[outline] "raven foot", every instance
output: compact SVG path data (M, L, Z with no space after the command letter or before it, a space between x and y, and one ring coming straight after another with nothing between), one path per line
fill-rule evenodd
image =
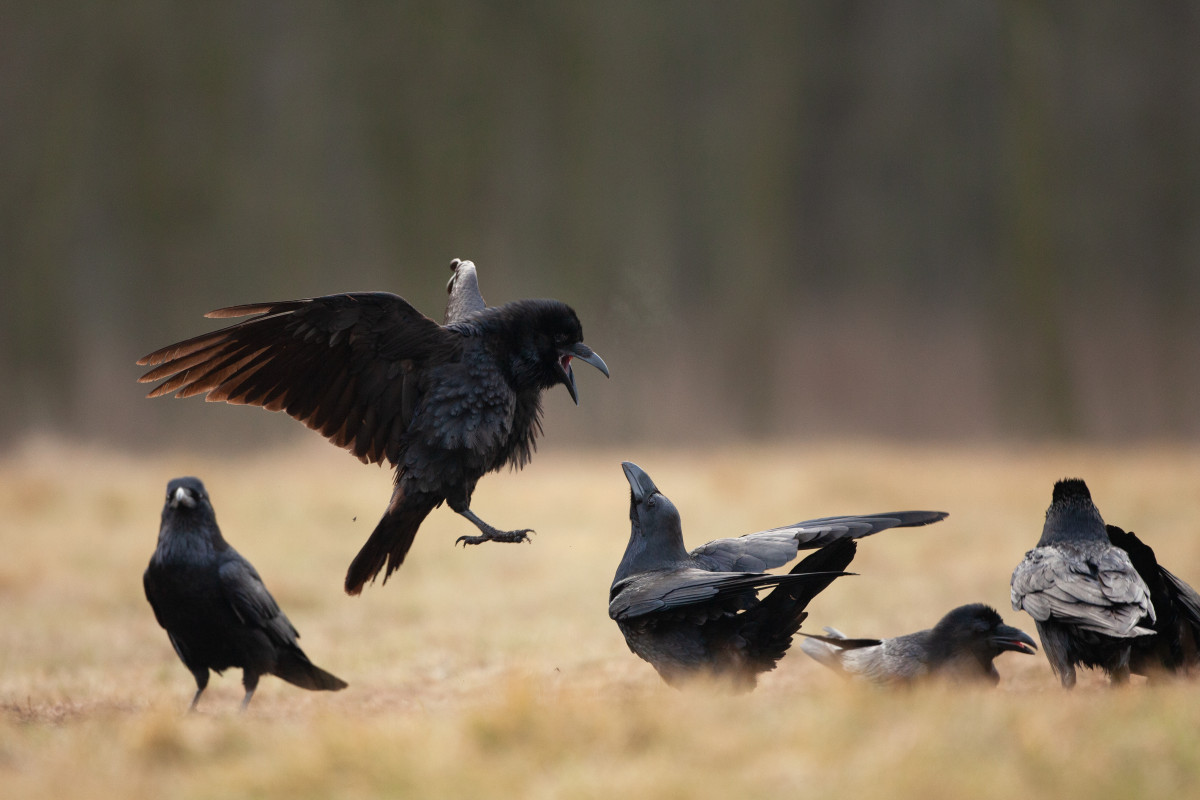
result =
M530 542L528 534L535 532L531 529L527 529L511 531L500 531L495 529L483 530L480 536L460 536L454 544L475 545L490 541L509 543Z

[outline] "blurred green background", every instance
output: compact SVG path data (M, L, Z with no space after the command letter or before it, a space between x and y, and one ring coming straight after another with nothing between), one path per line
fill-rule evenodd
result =
M38 2L11 0L0 14L0 442L42 430L127 446L194 443L223 447L307 434L284 417L176 401L143 401L135 359L153 348L215 327L200 314L219 305L356 290L394 290L439 320L452 256L476 260L488 302L552 295L573 304L614 378L580 374L581 413L560 390L548 400L549 440L682 442L783 436L978 439L1084 438L1103 441L1198 436L1200 421L1200 5L1190 2L615 2Z

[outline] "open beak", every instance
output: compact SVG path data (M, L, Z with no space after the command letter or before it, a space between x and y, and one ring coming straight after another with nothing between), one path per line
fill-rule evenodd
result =
M182 505L188 508L194 508L196 505L196 499L188 489L181 486L175 490L170 503L172 508L176 508Z
M607 366L601 357L586 345L581 342L560 352L560 367L563 373L562 380L566 386L575 404L578 405L578 398L574 375L571 365L572 359L576 358L595 367L607 377L610 376Z
M1000 626L991 638L991 642L1001 651L1012 651L1032 655L1037 650L1037 646L1032 638L1021 630L1008 626Z
M622 462L622 468L630 485L634 502L639 504L644 498L659 492L651 478L639 467L631 462Z

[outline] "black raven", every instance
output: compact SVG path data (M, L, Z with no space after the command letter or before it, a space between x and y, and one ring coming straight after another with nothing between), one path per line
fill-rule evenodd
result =
M569 306L554 300L525 300L488 308L479 294L473 263L455 261L445 326L428 319L402 298L388 293L354 293L222 308L207 315L216 319L252 315L248 320L157 350L137 362L154 368L139 380L162 381L148 396L206 394L208 401L256 405L293 416L367 463L389 463L396 468L394 492L385 513L347 571L345 590L355 595L386 566L385 579L400 566L423 519L444 502L479 528L481 535L459 537L464 544L526 541L528 530L500 531L484 522L469 507L474 488L482 475L506 466L522 467L531 459L541 427L541 392L561 382L578 403L572 360L578 359L609 375L604 361L585 344L578 317Z
M925 525L946 518L946 513L914 511L866 516L829 517L743 536L712 541L690 552L684 548L679 512L635 463L621 464L631 488L631 536L610 590L609 616L616 621L632 652L649 662L669 685L678 685L689 678L703 673L727 679L735 689L746 691L755 687L757 673L771 670L783 655L804 618L807 603L841 574L855 556L855 539L890 528ZM821 548L784 575L763 572L791 561L800 549ZM777 588L760 601L756 592L772 585Z
M987 605L977 603L958 607L945 615L933 628L889 639L850 639L833 628L825 628L828 636L805 635L800 647L805 653L824 665L849 676L882 685L904 684L928 677L947 678L954 681L983 681L998 684L999 675L993 663L995 657L1006 651L1032 654L1035 648L1033 640L1021 630L1005 625L999 614Z
M1113 682L1120 683L1128 679L1131 647L1136 637L1152 634L1155 613L1146 584L1138 574L1125 551L1111 544L1103 521L1083 480L1065 479L1055 484L1040 540L1015 569L1010 580L1012 608L1026 611L1034 618L1044 652L1065 689L1075 686L1077 665L1103 668Z
M1156 618L1151 627L1156 635L1133 639L1130 660L1130 672L1156 679L1165 673L1188 674L1200 667L1200 595L1190 586L1158 563L1154 551L1134 534L1108 524L1105 528L1111 543L1128 553L1132 564L1148 587Z
M194 676L198 687L189 709L194 709L207 685L211 668L219 673L230 667L242 668L245 691L242 709L248 705L262 674L273 674L299 687L312 690L341 690L348 684L311 663L296 641L300 636L266 588L254 567L223 539L206 489L197 477L181 477L169 482L156 549L143 576L144 591L160 625L165 629L178 656Z

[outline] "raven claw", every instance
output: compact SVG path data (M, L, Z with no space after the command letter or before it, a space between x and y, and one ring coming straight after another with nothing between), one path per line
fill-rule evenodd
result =
M455 542L456 546L461 543L465 547L469 545L476 545L490 541L509 543L531 542L528 534L535 532L531 529L512 531L490 531L477 536L460 536Z

